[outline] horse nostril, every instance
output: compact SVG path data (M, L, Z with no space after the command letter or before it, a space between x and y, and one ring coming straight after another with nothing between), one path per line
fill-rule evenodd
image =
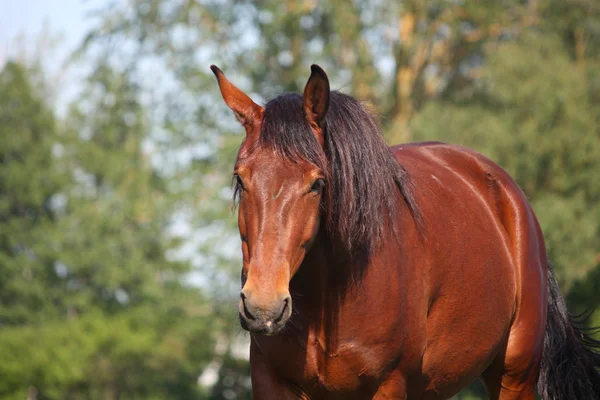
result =
M254 320L256 319L249 310L246 304L246 296L242 291L240 295L242 301L243 309L245 316L249 319Z
M283 318L287 310L290 306L291 301L291 297L289 296L285 298L283 302L283 306L279 315L274 321L275 323L279 323Z

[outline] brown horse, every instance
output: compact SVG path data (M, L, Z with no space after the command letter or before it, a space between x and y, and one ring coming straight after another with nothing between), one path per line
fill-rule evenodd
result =
M567 314L565 304L547 260L543 237L532 209L522 191L504 170L473 150L440 143L424 143L387 147L374 119L355 99L330 89L327 75L315 64L303 94L284 94L261 107L229 82L217 67L210 66L217 78L223 98L247 131L234 167L243 257L242 288L238 314L243 328L251 332L250 364L254 399L446 399L480 377L492 399L534 399L536 384L542 399L599 399L600 385L598 343L575 326Z

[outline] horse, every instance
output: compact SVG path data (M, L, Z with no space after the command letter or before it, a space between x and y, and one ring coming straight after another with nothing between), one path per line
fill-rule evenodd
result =
M211 65L224 101L247 132L237 154L233 173L243 260L239 312L241 327L250 332L250 362L253 399L447 399L477 379L482 380L491 400L535 399L536 389L543 400L600 398L600 343L569 315L546 254L543 236L532 207L517 184L500 166L471 149L438 142L415 143L388 147L372 114L355 98L331 89L324 70L315 64L302 94L284 93L261 107L228 80L218 67Z

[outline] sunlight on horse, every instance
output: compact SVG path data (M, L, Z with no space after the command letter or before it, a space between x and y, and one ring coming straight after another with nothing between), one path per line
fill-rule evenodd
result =
M303 94L285 93L261 107L229 82L218 68L212 65L224 99L247 132L234 167L243 257L242 286L239 313L242 326L251 332L251 374L254 399L447 399L478 378L484 382L491 399L534 399L536 387L542 399L598 399L600 387L598 343L578 329L570 319L546 255L543 236L531 206L513 179L499 166L473 150L441 143L415 143L388 148L374 119L356 99L330 89L327 75L315 64Z

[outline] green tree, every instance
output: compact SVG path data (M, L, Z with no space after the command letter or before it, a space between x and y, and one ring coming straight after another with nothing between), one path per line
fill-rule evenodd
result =
M211 309L197 289L185 284L189 263L171 261L166 255L179 244L167 234L176 201L171 201L165 182L156 172L143 151L143 141L147 132L145 112L136 99L135 87L127 77L101 64L91 76L84 92L73 108L68 121L59 127L47 105L34 92L24 67L9 63L0 76L1 148L2 219L0 276L9 278L1 280L0 351L0 393L3 398L61 399L66 398L197 398L201 393L196 381L203 368L213 357L213 337L209 329L219 323L207 324Z
M0 266L2 273L0 284L0 326L13 325L31 321L40 321L57 315L54 303L60 299L60 291L52 288L57 279L54 264L57 252L52 239L56 232L56 221L62 206L60 190L70 183L68 176L63 174L53 154L59 138L57 124L51 110L33 90L26 70L18 64L9 62L0 73ZM44 290L49 287L50 293Z

